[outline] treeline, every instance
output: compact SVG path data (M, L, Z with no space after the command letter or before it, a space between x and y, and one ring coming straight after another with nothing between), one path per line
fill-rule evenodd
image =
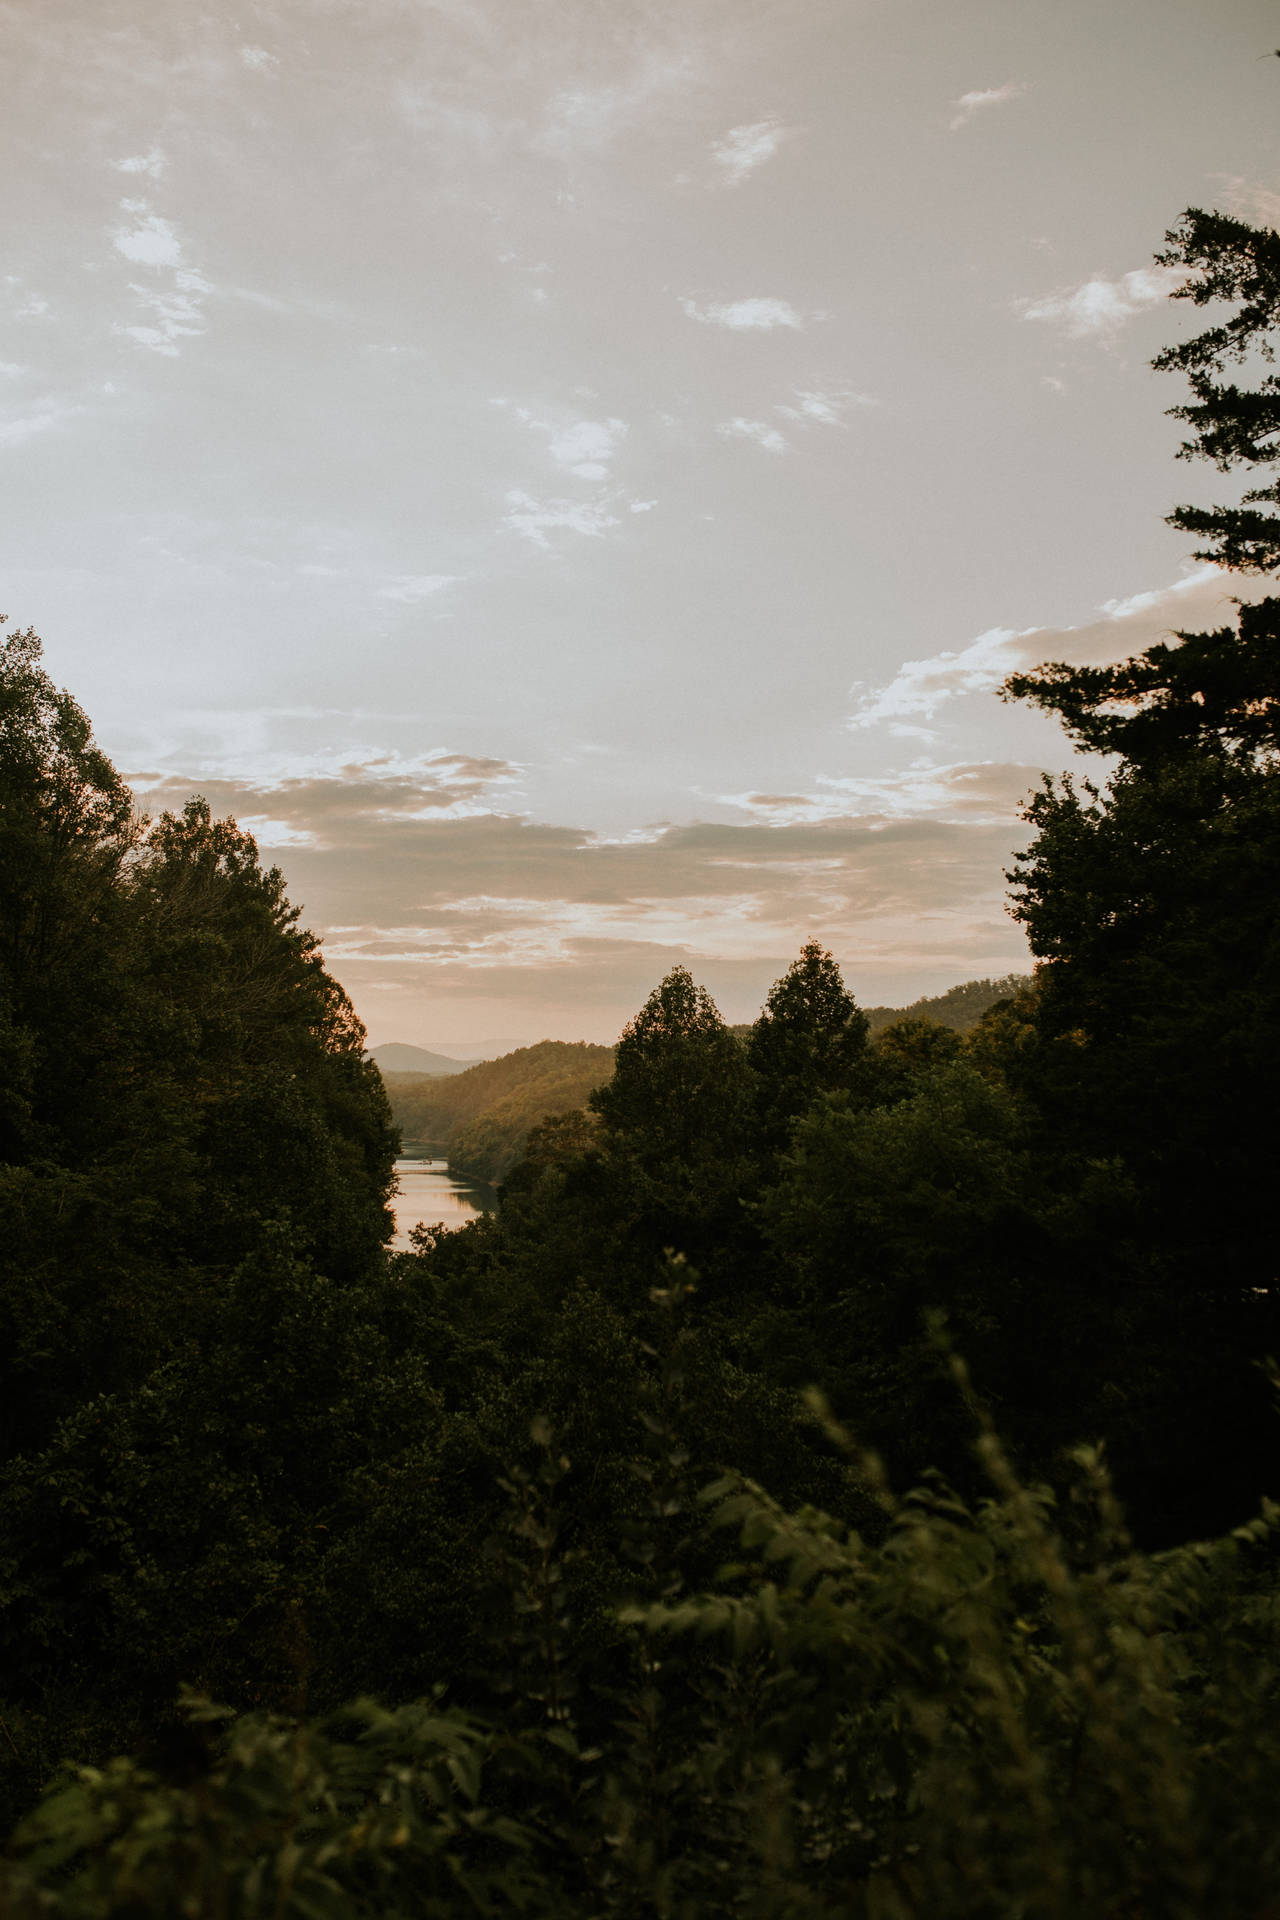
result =
M452 1170L490 1184L501 1182L519 1158L531 1128L549 1117L585 1107L591 1091L613 1073L613 1049L589 1044L544 1041L447 1077L385 1071L383 1077L393 1117L406 1153L431 1152L446 1154Z
M493 1186L502 1182L523 1156L530 1133L543 1119L588 1108L589 1096L613 1073L613 1049L589 1044L545 1041L449 1076L382 1069L393 1122L400 1134L404 1153L445 1154L452 1171ZM874 1035L905 1019L928 1020L958 1032L968 1032L996 1004L1030 987L1031 976L1014 974L963 982L939 996L921 998L906 1009L867 1008L868 1030ZM750 1037L749 1025L730 1029L745 1043Z
M0 1775L13 1830L0 1877L3 1910L68 1920L489 1914L883 1920L1263 1920L1280 1896L1279 1445L1267 1356L1280 1353L1273 1205L1280 1028L1280 599L1111 669L1050 665L1011 684L1118 759L1105 788L1046 782L1012 896L1039 967L965 1034L914 1016L872 1035L831 954L809 940L742 1041L683 968L654 988L588 1103L537 1125L493 1215L385 1254L394 1137L357 1023L247 836L200 805L144 828L75 704L50 686L31 635L0 652L3 1105L0 1540ZM1204 447L1271 460L1270 386L1245 405L1223 362L1280 327L1280 237L1197 213L1173 237L1190 301L1228 300L1234 319L1181 349ZM1266 489L1207 528L1223 558L1280 556Z

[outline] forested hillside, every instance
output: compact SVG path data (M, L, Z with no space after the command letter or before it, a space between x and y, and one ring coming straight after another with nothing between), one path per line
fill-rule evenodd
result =
M1050 662L1006 689L1059 716L1076 742L1117 756L1105 786L1048 779L1032 802L1012 889L1038 968L965 1033L911 1011L873 1035L829 950L806 939L742 1041L685 967L665 975L609 1051L543 1044L445 1082L461 1130L570 1068L594 1081L587 1104L534 1125L494 1214L387 1253L394 1131L358 1020L250 837L201 802L144 824L77 705L50 682L30 632L0 650L0 1784L10 1836L0 1868L0 1910L21 1920L363 1920L476 1913L554 1920L1263 1920L1280 1906L1280 1381L1274 1201L1280 1026L1280 598L1108 668ZM1191 377L1190 445L1222 467L1274 467L1280 386L1237 386L1238 362L1280 337L1280 234L1191 211L1163 257L1191 271L1174 297L1215 308L1214 325L1161 360ZM1177 509L1207 554L1261 572L1280 560L1276 487L1221 509Z
M870 1032L875 1033L905 1018L926 1019L959 1032L969 1032L992 1007L1025 991L1031 984L1031 976L1023 974L1008 974L995 978L981 978L958 984L939 995L922 997L905 1008L873 1007L866 1009Z
M613 1049L589 1044L545 1041L449 1076L382 1069L394 1125L400 1130L405 1153L444 1153L453 1171L490 1184L500 1183L520 1159L531 1130L549 1116L587 1110L590 1093L613 1074ZM1012 975L968 981L938 996L922 998L905 1009L881 1007L867 1009L868 1028L873 1035L904 1019L927 1020L962 1033L971 1030L992 1006L1029 988L1030 975ZM744 1042L751 1032L750 1026L731 1029Z
M584 1043L544 1041L446 1078L393 1072L383 1074L394 1125L401 1131L404 1152L443 1152L454 1170L490 1184L501 1182L520 1156L531 1128L552 1116L586 1108L589 1094L613 1073L613 1049Z

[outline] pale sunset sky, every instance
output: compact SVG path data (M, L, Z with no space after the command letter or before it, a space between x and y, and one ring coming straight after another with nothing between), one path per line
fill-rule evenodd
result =
M257 834L377 1041L611 1040L670 965L687 963L732 1020L745 1020L810 935L832 948L862 1002L895 1002L1029 964L1002 873L1028 834L1018 806L1040 775L1073 760L1059 728L995 695L1018 664L1125 656L1170 629L1224 624L1243 583L1194 565L1162 517L1176 501L1221 498L1227 483L1176 462L1180 381L1148 371L1151 354L1204 323L1151 258L1188 204L1280 221L1280 8L1250 0L209 0L3 0L5 241L0 277L0 610L44 636L48 671L88 708L101 742L153 813L198 791Z

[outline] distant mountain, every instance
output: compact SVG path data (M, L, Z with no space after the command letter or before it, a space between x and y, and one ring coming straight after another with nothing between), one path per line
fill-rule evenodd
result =
M522 1037L504 1037L475 1039L465 1042L430 1042L430 1050L468 1065L490 1061L510 1054L527 1044Z
M458 1060L410 1044L390 1042L382 1044L370 1050L368 1057L373 1059L383 1072L438 1076L458 1074L476 1062L472 1060Z

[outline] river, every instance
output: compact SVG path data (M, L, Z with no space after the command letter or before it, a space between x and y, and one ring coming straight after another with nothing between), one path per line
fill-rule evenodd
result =
M496 1204L494 1189L452 1176L444 1159L404 1158L396 1161L397 1186L390 1201L397 1229L391 1243L393 1250L409 1250L409 1230L417 1225L443 1223L449 1230L462 1226Z

